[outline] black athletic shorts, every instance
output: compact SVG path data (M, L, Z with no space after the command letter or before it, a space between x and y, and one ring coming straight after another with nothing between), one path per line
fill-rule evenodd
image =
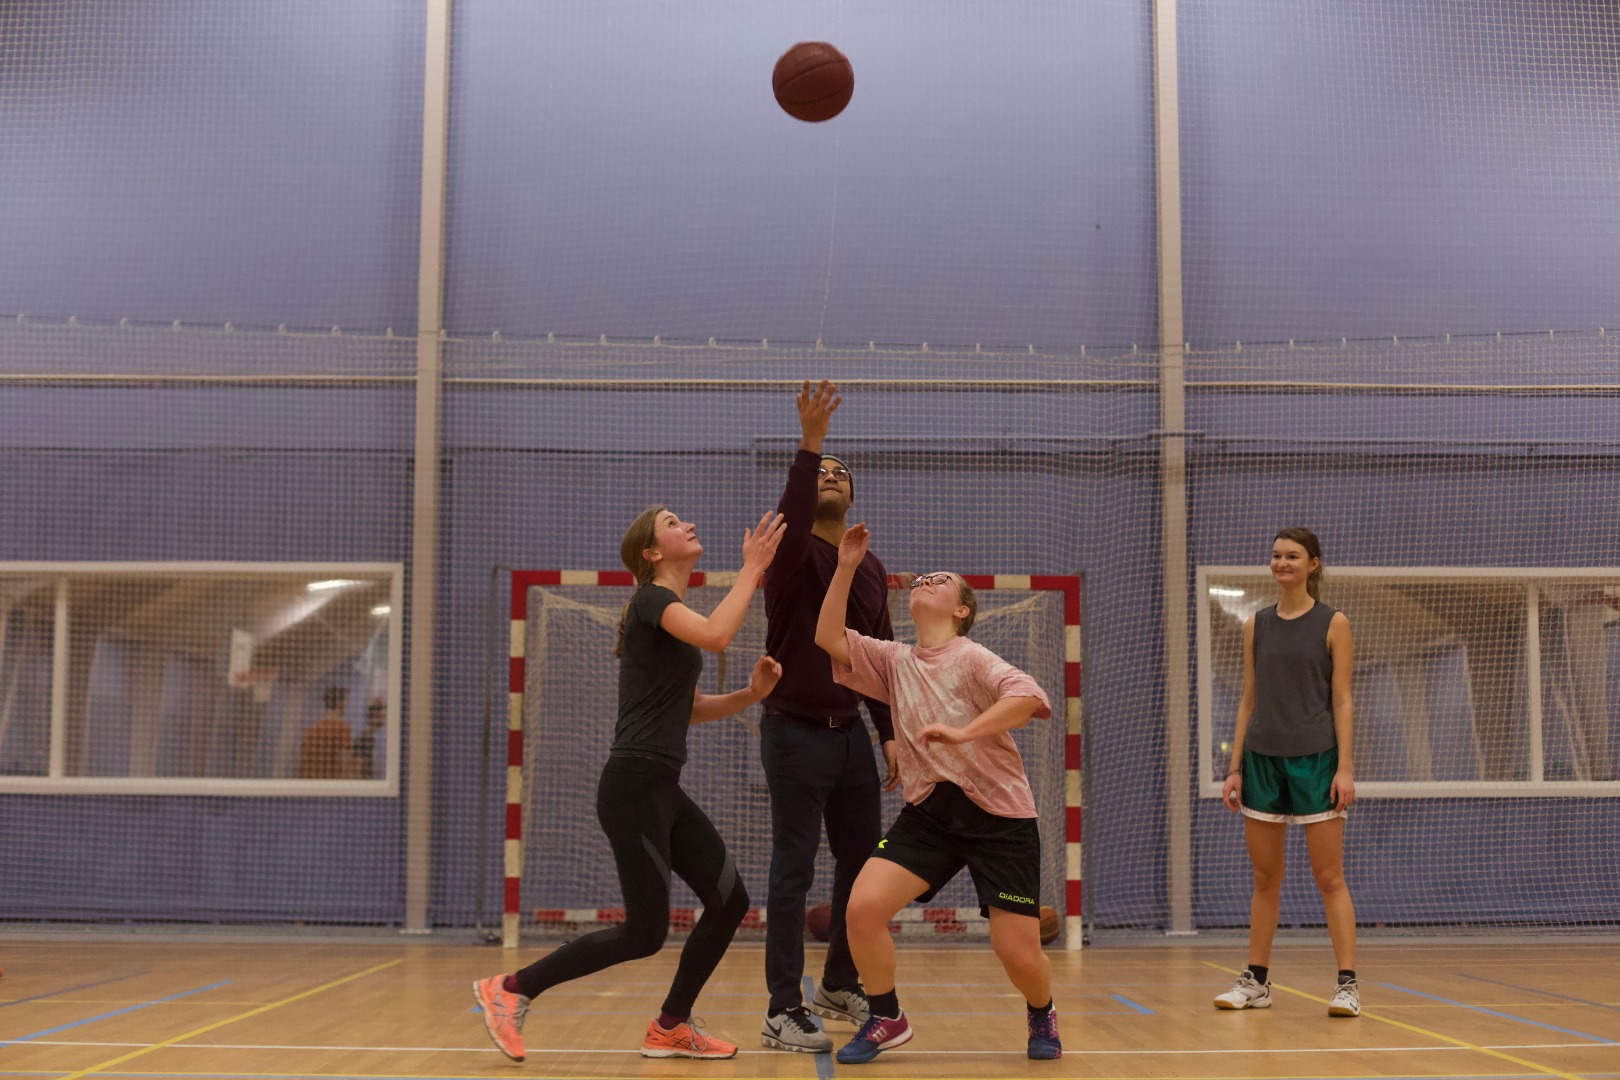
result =
M1009 818L993 815L976 804L955 784L940 782L920 805L907 804L872 856L894 862L927 881L930 888L917 899L930 901L965 865L970 871L984 916L991 907L1039 918L1041 865L1041 846L1036 818Z

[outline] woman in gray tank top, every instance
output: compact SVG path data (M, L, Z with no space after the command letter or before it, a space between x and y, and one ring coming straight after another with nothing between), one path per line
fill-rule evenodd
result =
M1246 844L1253 870L1248 964L1233 987L1213 1000L1222 1010L1270 1007L1269 958L1278 919L1287 825L1301 823L1339 969L1328 1015L1351 1018L1360 1014L1359 989L1355 974L1355 914L1341 866L1345 815L1355 796L1352 765L1351 634L1347 617L1319 600L1322 564L1319 540L1308 529L1294 527L1278 531L1273 543L1269 568L1282 593L1277 604L1250 615L1243 625L1243 687L1222 798L1227 809L1244 814Z

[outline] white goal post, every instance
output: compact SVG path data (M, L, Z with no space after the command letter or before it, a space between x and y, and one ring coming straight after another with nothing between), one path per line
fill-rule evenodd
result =
M1051 742L1062 764L1051 763L1062 792L1052 791L1053 801L1061 806L1061 851L1058 874L1065 947L1078 950L1082 939L1082 827L1081 579L1074 575L967 575L963 577L981 596L981 611L1001 600L1005 610L1014 611L1022 600L1042 601L1062 641L1041 637L1032 623L1028 634L1037 650L1047 656L1055 685L1046 688L1056 702L1061 689L1063 727ZM516 947L523 925L524 822L530 785L525 774L534 749L526 739L527 695L544 693L530 662L532 596L583 588L615 591L605 607L615 617L633 580L626 571L516 570L511 577L502 939L505 947ZM901 932L926 935L959 934L978 916L977 907L908 908L899 918ZM609 905L536 906L531 922L571 929L615 922L623 912ZM730 587L735 574L695 572L690 587ZM678 930L688 928L696 914L689 906L672 909L672 922ZM764 906L755 906L743 926L763 926ZM589 737L606 748L606 738L593 731ZM888 581L892 593L901 583L893 574ZM716 666L724 679L724 659ZM600 724L600 716L585 719ZM600 611L592 617L600 625Z

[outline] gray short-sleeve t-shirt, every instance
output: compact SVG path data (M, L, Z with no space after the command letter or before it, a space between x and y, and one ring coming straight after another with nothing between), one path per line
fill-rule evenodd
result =
M625 625L619 677L619 705L611 756L653 757L682 767L686 759L686 739L697 682L702 669L702 650L671 635L658 624L667 606L680 601L674 592L662 586L649 584L639 587L630 602Z

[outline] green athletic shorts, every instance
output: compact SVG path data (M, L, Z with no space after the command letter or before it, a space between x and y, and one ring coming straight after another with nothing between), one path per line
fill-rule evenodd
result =
M1244 751L1241 784L1242 813L1260 820L1288 823L1309 824L1347 815L1347 809L1333 806L1331 799L1331 784L1337 769L1337 747L1319 753L1296 757L1278 757Z

